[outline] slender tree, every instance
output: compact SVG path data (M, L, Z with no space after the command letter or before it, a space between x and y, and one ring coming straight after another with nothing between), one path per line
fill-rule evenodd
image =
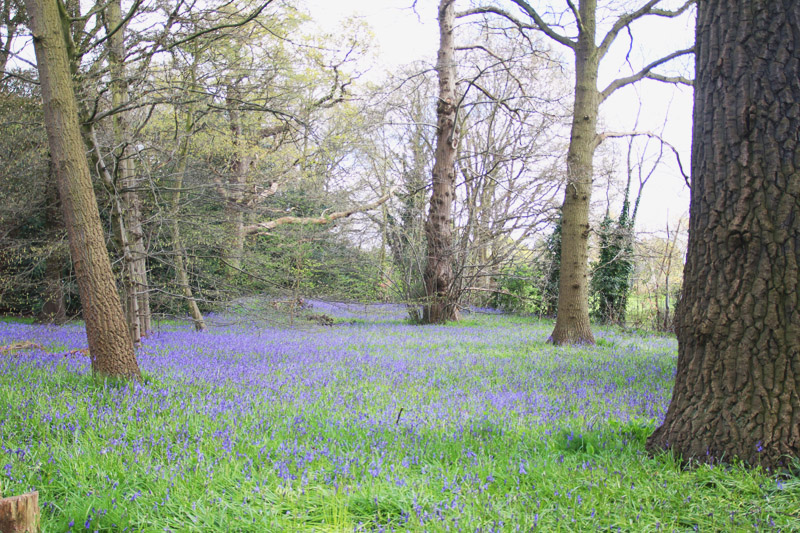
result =
M121 0L113 0L108 3L105 11L108 57L112 79L111 84L112 108L120 110L112 116L114 143L116 147L117 174L111 194L117 195L121 213L117 221L118 239L123 258L123 294L127 320L134 344L149 335L152 329L147 270L147 252L144 242L141 201L138 190L140 183L136 176L130 132L129 112L123 110L130 103L127 70L125 66L127 24L123 22Z
M73 260L82 303L93 373L100 376L131 378L137 379L141 377L111 268L81 134L64 27L68 27L69 20L64 7L59 0L25 0L30 20L41 85L46 129Z
M689 240L683 289L677 316L679 351L675 389L663 424L647 441L650 452L669 448L686 460L710 461L739 459L754 465L778 467L800 457L800 201L800 55L800 4L795 0L705 0L698 3L696 73Z
M11 56L13 43L19 28L24 22L24 11L21 7L21 0L2 0L0 3L0 87L5 86L6 70L8 60Z
M646 78L673 83L692 83L684 78L665 76L654 72L655 68L673 59L692 52L692 49L679 50L651 62L632 75L616 79L601 90L598 86L598 73L601 64L619 35L629 29L636 21L648 16L673 18L685 13L696 1L687 0L675 10L663 9L663 0L649 0L619 16L604 35L598 40L598 0L566 0L567 10L578 37L572 37L559 30L560 20L549 23L531 3L525 0L509 0L527 19L520 19L514 14L496 6L482 6L459 13L459 17L481 14L499 16L513 23L521 32L538 31L573 54L575 63L575 92L571 132L567 158L567 176L562 209L562 244L557 319L550 340L555 344L594 343L589 314L588 296L589 274L588 269L589 215L594 171L593 160L594 152L605 137L596 131L600 104L621 88Z
M454 31L454 0L441 0L439 6L440 44L437 67L439 82L439 92L437 106L437 137L433 171L432 192L426 225L427 249L427 263L424 273L426 300L423 312L423 322L433 324L458 319L456 302L451 294L453 290L453 266L452 209L455 193L456 125L456 81Z

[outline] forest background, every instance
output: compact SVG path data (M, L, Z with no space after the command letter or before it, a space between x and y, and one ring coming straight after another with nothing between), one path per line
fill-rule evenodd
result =
M426 295L422 280L427 255L425 227L436 133L435 6L424 4L370 9L375 16L345 16L347 7L334 14L324 3L275 2L148 6L138 3L107 12L68 3L81 118L108 246L135 340L152 328L152 319L191 315L198 329L205 328L203 314L265 293L292 313L306 296L323 294L331 299L407 302L413 319ZM559 50L542 38L512 39L510 27L488 16L461 19L457 28L459 92L463 111L458 117L457 174L453 219L457 303L550 316L554 315L559 271L559 212L565 176L574 68ZM669 330L680 279L686 222L681 218L687 188L682 175L688 161L690 89L648 79L617 91L603 106L600 131L610 134L597 153L591 244L593 314L597 319ZM0 311L60 322L80 314L80 304L51 172L24 12L15 0L6 0L3 11L3 63L0 207ZM651 23L646 20L612 49L600 82L638 72L648 59L688 44L662 38L667 34L691 40L692 15ZM623 275L624 313L604 309L604 291ZM614 246L609 239L624 210L636 231ZM680 57L666 65L665 74L691 73L690 59ZM610 21L624 6L611 3L600 16ZM117 15L125 30L111 31Z

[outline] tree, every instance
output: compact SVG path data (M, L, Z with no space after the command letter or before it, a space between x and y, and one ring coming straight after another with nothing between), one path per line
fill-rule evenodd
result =
M679 350L675 388L664 422L647 441L649 452L671 449L684 459L703 462L739 460L769 468L783 466L800 457L800 261L800 165L797 133L800 129L800 49L797 30L800 26L800 4L795 0L705 0L698 3L696 72L689 243L676 325Z
M570 0L566 0L573 21L571 25L577 33L576 39L558 31L561 17L556 15L550 24L527 0L509 0L528 18L527 22L496 6L482 6L459 13L460 17L482 14L499 16L510 22L521 32L532 30L540 32L556 43L569 49L575 57L575 92L572 124L567 159L567 177L562 210L562 243L557 320L549 341L555 344L594 343L589 317L588 294L588 245L590 232L589 217L593 178L593 154L604 138L596 131L600 104L619 89L646 78L673 83L692 83L684 78L666 76L652 72L655 68L673 59L692 52L692 49L679 50L651 62L632 75L614 80L601 91L598 87L598 74L600 65L621 32L628 30L633 23L648 15L672 18L680 16L694 4L695 0L688 0L675 10L661 9L662 0L649 0L635 9L620 15L598 43L598 12L597 0L581 0L576 4Z
M74 265L82 303L93 374L100 376L139 379L141 376L117 291L108 255L81 134L63 23L68 19L63 7L57 0L26 0L27 11L32 20L31 26L41 85L46 129Z
M3 0L0 3L0 87L4 87L6 80L6 68L8 61L12 54L12 46L17 35L19 27L24 23L24 10L21 9L20 0Z
M447 296L453 306L468 304L484 305L492 299L501 277L521 267L513 262L531 262L530 247L538 229L550 224L557 204L555 199L560 190L563 138L557 134L566 126L565 100L569 90L560 64L544 55L531 55L527 45L510 41L478 26L461 26L459 44L456 48L456 59L460 67L456 123L455 183L451 208L451 249L449 263L453 273ZM381 230L384 245L388 245L392 257L391 287L409 303L412 322L422 322L426 296L423 281L427 257L425 229L425 197L430 185L438 126L436 122L437 84L433 70L414 63L397 73L368 100L386 103L370 110L374 126L373 147L365 149L362 158L371 164L365 171L381 178L381 188L391 183L399 184L401 201L386 206L381 220L371 217Z
M683 169L679 155L676 149L664 140L662 135L649 132L636 132L641 114L637 114L633 132L625 133L605 133L603 137L628 137L626 184L624 189L622 209L616 220L610 217L608 207L598 232L600 249L598 261L593 265L591 283L590 285L593 299L593 316L602 323L611 324L624 324L626 320L628 297L631 288L636 258L634 257L635 227L638 212L644 189L661 163L666 148L671 149L676 157L682 175ZM648 159L649 149L653 141L658 141L660 146L659 152ZM636 173L638 179L637 192L632 201L633 177ZM684 178L689 181L688 177L684 173Z
M112 0L107 5L105 12L108 58L111 76L112 109L118 110L112 117L117 176L109 176L106 180L117 207L115 217L118 243L123 257L123 295L127 321L133 342L137 344L152 332L147 269L147 253L144 241L141 201L138 190L139 185L134 166L129 112L124 110L130 104L128 78L125 66L127 23L123 22L121 0ZM102 158L98 146L94 143L96 158Z
M437 136L433 172L431 201L425 228L427 240L427 262L424 274L426 300L423 311L423 323L436 324L458 319L456 300L451 294L453 285L453 268L452 207L455 194L456 122L456 78L454 34L455 0L441 0L439 6L440 45L437 66L439 89L437 104Z
M563 75L562 65L544 53L531 54L528 45L493 36L491 32L470 33L468 27L461 30L469 45L460 46L465 90L461 99L458 129L462 131L457 162L458 175L456 221L458 254L455 268L457 286L470 295L469 303L483 305L491 298L501 277L507 280L507 272L531 272L531 253L532 238L552 223L562 179L564 145L562 136L568 117L563 105L569 100L568 77Z
M623 206L623 210L618 220L613 220L607 212L598 230L600 250L598 260L593 269L590 285L595 300L593 313L600 322L608 324L623 324L625 320L625 313L631 275L633 271L633 228L632 223L627 214L627 201Z

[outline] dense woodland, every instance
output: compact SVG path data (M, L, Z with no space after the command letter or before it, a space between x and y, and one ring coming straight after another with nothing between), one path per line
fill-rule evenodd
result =
M431 294L424 283L429 237L425 230L436 146L437 74L431 64L413 63L383 80L362 79L361 65L374 39L356 23L336 35L313 34L308 15L287 2L193 6L111 6L71 24L70 47L84 141L113 270L130 315L139 315L134 336L146 334L153 316L192 316L202 329L202 314L256 293L287 301L322 293L333 299L407 302L414 320L423 320L422 305ZM453 201L447 224L452 230L447 261L454 269L446 292L454 312L466 305L489 306L555 317L561 230L560 217L574 97L571 60L542 36L486 13L465 13L456 35L457 97L453 159ZM3 115L2 312L62 321L80 315L80 302L59 212L40 109L37 71L11 56L3 84ZM605 321L625 323L626 297L636 285L635 324L671 328L669 310L679 287L681 244L664 235L634 237L635 197L656 165L665 162L664 141L643 136L607 141L597 186L618 193L593 205L592 314ZM7 50L18 50L28 31L23 6L7 1ZM664 269L673 248L675 269Z
M441 324L458 320L463 309L483 306L555 319L549 342L558 345L594 345L593 323L644 326L677 332L680 347L675 394L665 421L648 443L651 453L668 447L701 461L733 456L754 464L777 466L800 454L800 355L797 332L798 190L799 44L800 10L793 0L624 1L534 2L439 2L440 43L435 64L416 61L379 80L363 73L363 60L374 44L369 30L355 20L333 36L315 31L306 12L289 0L202 2L3 0L0 105L0 312L55 322L85 320L94 373L140 379L134 351L159 317L187 317L198 331L209 329L204 317L258 295L292 312L310 296L342 301L382 301L406 304L410 324ZM603 129L603 105L615 91L638 83L662 83L695 89L694 141L691 166L662 135L648 131L613 132ZM630 29L641 21L697 17L697 43L674 43L672 50L602 85L599 80L615 43L636 46ZM691 184L691 218L659 235L636 235L638 209L649 178L668 164L677 186ZM694 57L697 74L684 67Z

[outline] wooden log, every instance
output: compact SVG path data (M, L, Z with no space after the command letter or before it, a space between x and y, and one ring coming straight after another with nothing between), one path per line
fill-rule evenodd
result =
M0 533L39 533L39 513L38 492L32 492L24 495L5 498L0 498Z

